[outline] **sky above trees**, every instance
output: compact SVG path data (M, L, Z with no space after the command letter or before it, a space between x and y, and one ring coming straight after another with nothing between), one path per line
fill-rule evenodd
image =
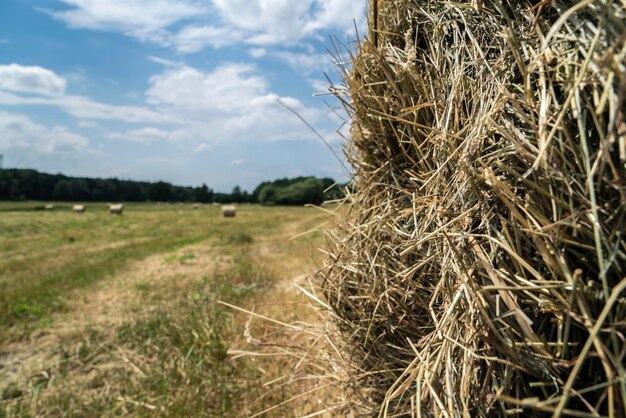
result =
M313 125L334 148L341 150L341 139L337 132L344 120L326 105L337 105L326 96L313 98L313 93L326 91L325 72L335 79L336 70L327 49L332 49L331 36L351 47L357 30L363 31L366 1L352 0L13 0L0 2L0 153L4 154L5 167L31 168L80 176L117 177L195 185L205 183L219 190L230 190L235 184L250 189L265 179L311 175L341 179L345 173L333 154L299 119L279 103L287 104Z

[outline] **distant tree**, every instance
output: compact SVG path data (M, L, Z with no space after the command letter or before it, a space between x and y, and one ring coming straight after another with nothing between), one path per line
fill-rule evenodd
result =
M199 187L190 187L176 186L163 181L152 183L127 180L69 177L59 174L48 174L26 169L0 169L0 199L21 199L79 201L179 201L215 202L224 203L237 202L241 203L256 202L267 204L299 205L309 203L319 204L323 199L333 199L343 195L338 187L331 188L324 194L324 190L335 182L329 178L317 179L313 177L282 178L270 182L266 181L261 183L250 193L235 185L231 193L216 193L205 184Z
M213 201L213 194L214 194L213 190L209 188L206 184L202 184L202 186L198 187L193 190L193 200L196 202L205 203L209 203Z
M118 192L117 196L118 197L112 200L119 201L126 201L135 202L144 201L148 200L148 194L149 184L144 182L124 181L120 181L117 185Z
M70 181L72 194L70 200L78 201L91 200L91 195L90 190L86 181L82 179L72 179Z
M241 189L239 185L236 185L233 189L231 195L231 201L239 203L243 202L243 194Z
M114 181L99 179L95 181L95 187L92 192L92 199L96 201L117 201L121 199L117 198L119 197L117 187Z
M72 190L71 181L64 179L57 182L53 190L52 196L54 200L59 200L61 201L70 200L72 194Z
M259 191L258 198L258 202L264 205L271 205L276 204L276 195L278 190L277 187L271 184L267 184Z
M148 199L152 201L168 201L172 200L172 188L171 184L164 182L160 181L155 183L150 184L148 191Z
M294 205L313 204L320 205L324 200L324 183L320 180L313 177L299 177L292 179L280 179L273 182L266 182L261 184L254 192L258 197L258 202L265 205L277 204L282 205Z
M62 179L55 184L52 195L53 199L64 201L82 201L91 199L91 194L86 181L81 179Z

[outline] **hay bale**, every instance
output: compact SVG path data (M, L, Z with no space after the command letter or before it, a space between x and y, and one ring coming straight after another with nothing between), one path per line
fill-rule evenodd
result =
M73 205L72 210L75 213L83 213L87 210L86 209L85 205Z
M56 207L52 204L46 204L44 207L45 210L50 211L54 210L55 208Z
M196 210L200 208L200 204L198 203L194 203L193 205L193 209Z
M124 206L123 204L113 204L109 205L109 212L110 214L121 215L123 214Z
M222 216L225 217L235 217L236 215L236 206L232 205L225 205L227 206L222 206Z
M349 385L367 414L413 417L418 409L422 416L504 416L517 409L522 416L624 416L626 401L625 363L626 343L626 240L626 3L617 0L532 2L379 0L370 22L370 38L362 43L346 78L352 124L347 154L354 171L355 193L350 196L343 222L335 232L335 244L322 277L322 289L342 337L335 347L346 347L334 360L353 373Z

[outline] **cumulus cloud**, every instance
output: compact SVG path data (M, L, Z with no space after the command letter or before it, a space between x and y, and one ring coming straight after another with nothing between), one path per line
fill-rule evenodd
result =
M163 71L149 79L150 86L145 93L146 106L134 106L112 105L95 101L87 97L75 95L37 96L21 94L0 90L0 106L45 106L56 107L77 118L81 127L93 127L89 122L101 120L117 121L142 125L149 125L138 129L109 133L109 139L147 144L158 141L185 143L195 146L199 144L213 144L225 141L267 141L312 139L313 135L297 118L282 106L279 102L285 103L312 123L320 122L325 114L318 109L306 106L296 98L276 94L271 90L268 80L252 64L224 63L210 71L205 71L177 62L151 57L151 59L164 65ZM154 124L169 126L170 130L149 126ZM57 77L53 72L42 68L41 72Z
M255 73L252 65L228 63L220 66L212 72L204 72L194 68L186 66L167 71L150 79L151 86L146 95L149 103L157 105L171 105L185 110L205 112L210 111L230 111L236 109L243 109L262 101L273 100L267 94L268 87L265 78Z
M173 117L148 108L133 106L118 106L98 102L82 96L69 95L57 97L27 97L4 92L0 91L0 105L9 106L27 106L32 105L57 107L71 115L79 119L96 120L115 120L133 123L180 123L180 121Z
M324 35L331 31L338 31L346 33L353 33L355 23L359 29L364 30L366 18L365 14L366 2L362 1L344 0L213 0L213 5L218 12L221 19L221 32L235 34L236 36L211 37L204 35L204 45L211 45L215 47L242 42L247 44L259 46L298 45L308 38ZM188 41L195 37L202 38L203 31L188 34Z
M67 81L49 69L36 66L24 66L15 64L0 65L0 105L9 106L24 106L33 105L58 107L78 119L97 120L116 120L134 123L177 123L180 122L171 116L151 109L135 106L118 106L97 102L83 96L65 94Z
M331 28L351 33L353 32L355 23L359 29L364 27L366 18L365 13L366 1L342 0L316 0L316 11L312 19L308 19L307 25L303 29L303 33L310 33Z
M167 28L177 22L189 19L206 12L207 8L197 1L185 0L109 0L105 1L99 0L60 0L70 8L64 10L48 11L53 17L64 22L70 27L75 28L111 31L119 31L142 40L157 41L165 38Z
M282 106L279 101L285 103L312 123L319 123L325 115L317 109L305 106L297 99L278 95L270 90L268 81L252 65L236 63L225 63L211 71L204 71L188 66L168 67L160 74L150 78L151 85L146 94L148 103L161 111L177 118L187 120L185 124L171 132L167 139L175 142L212 144L225 141L249 141L308 140L314 137L302 122Z
M140 129L130 130L123 132L114 132L107 135L107 138L114 140L128 141L137 143L148 144L158 140L162 140L167 139L171 134L167 131L151 127L146 127Z
M98 123L92 121L88 121L87 120L83 121L79 121L78 123L78 126L82 128L96 128L99 126Z
M37 66L22 66L14 63L7 65L0 65L0 90L22 93L27 93L46 96L62 96L65 92L67 84L66 80L47 69Z
M261 58L266 56L267 54L267 50L264 48L253 48L248 51L248 53L249 55L254 58Z
M7 151L18 149L22 149L31 150L38 153L50 154L81 150L87 147L89 143L89 139L70 131L66 127L60 126L56 126L49 128L34 122L27 116L0 111L0 149Z
M211 46L217 48L238 43L244 39L244 32L225 26L220 27L208 25L189 25L169 37L169 42L179 53L194 53L200 51L206 47Z
M314 1L310 0L214 0L215 5L225 20L229 25L246 31L253 35L248 39L249 43L262 45L282 42L295 43L304 36L303 30L311 17L309 13Z
M314 73L318 74L325 71L328 71L333 68L333 63L331 62L331 58L328 54L310 53L305 53L282 50L283 51L273 51L268 55L278 58L303 75L308 76Z
M195 53L209 46L217 48L242 43L261 46L278 45L295 45L310 37L336 30L352 33L354 20L363 28L365 19L365 1L348 0L214 0L210 2L197 0L61 0L68 8L63 10L45 11L73 28L121 32L142 41L155 43L172 48L181 53Z

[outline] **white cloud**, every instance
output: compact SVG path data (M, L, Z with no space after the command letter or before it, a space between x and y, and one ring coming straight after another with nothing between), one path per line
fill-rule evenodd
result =
M78 126L82 128L95 128L99 126L98 123L91 121L79 121Z
M154 41L162 40L167 34L166 29L177 22L195 17L207 11L207 8L198 1L186 0L94 0L60 0L71 8L59 11L48 11L53 17L64 22L72 28L76 28L111 31L119 31L141 40Z
M201 144L213 144L225 141L267 141L311 139L313 136L302 122L282 106L279 101L285 103L312 123L323 122L324 113L318 109L305 106L297 98L283 97L271 91L268 80L251 64L225 63L210 71L203 71L183 64L151 57L155 61L165 65L164 71L150 78L150 87L145 93L147 103L145 107L112 105L95 101L83 96L73 95L47 96L28 96L0 91L0 106L47 106L56 107L77 118L82 127L93 127L90 123L100 120L106 120L148 125L156 124L174 126L173 130L167 131L149 126L122 132L113 132L108 135L109 139L130 141L147 144L161 140L194 146ZM45 73L56 76L51 70L41 69Z
M253 48L248 51L248 53L249 55L254 58L261 58L267 55L267 50L264 48Z
M46 96L60 96L64 94L67 84L66 80L47 69L37 66L23 66L16 64L11 64L7 65L0 65L0 90L22 93L28 93Z
M365 18L366 2L351 0L302 0L298 1L288 0L214 0L214 5L218 9L227 25L247 32L246 43L257 45L295 45L307 38L325 35L329 32L338 30L347 33L353 33L355 20L359 28L365 28Z
M16 64L0 65L0 105L9 106L21 106L34 105L58 107L75 117L81 119L117 120L134 123L179 123L175 118L150 109L134 106L116 106L94 101L86 97L75 95L66 95L65 90L67 86L67 81L48 69L36 66L23 66Z
M200 143L211 144L227 141L271 141L295 139L300 140L310 140L313 136L306 126L291 113L279 104L279 100L291 107L312 123L320 123L325 115L317 109L304 106L299 100L291 97L282 97L270 90L268 81L257 72L255 66L244 64L226 63L209 72L205 72L185 65L167 68L164 72L150 79L151 86L146 93L148 103L165 113L186 121L184 125L172 132L168 139L175 142L196 144Z
M158 140L162 140L167 139L170 135L170 133L166 131L151 127L146 127L141 129L131 130L124 132L114 132L107 135L108 139L127 141L145 144L148 144Z
M170 37L170 42L179 53L194 53L200 51L209 45L217 48L238 43L242 41L244 37L244 33L229 27L219 27L207 25L189 25Z
M359 0L160 0L60 0L70 8L63 10L45 11L73 28L120 32L139 40L170 47L181 53L195 53L209 46L217 48L224 46L244 43L251 45L297 45L307 38L326 34L331 31L353 32L355 18L360 27L364 27L366 2Z
M87 147L89 143L88 139L77 134L73 133L63 126L56 126L49 128L34 122L26 116L0 111L0 149L5 151L19 149L26 149L34 152L47 154L72 151L76 151Z
M164 67L168 67L172 68L173 67L180 67L181 63L180 62L162 58L157 56L148 56L147 59L151 61L164 66Z
M252 44L273 44L283 42L297 42L304 36L303 29L307 25L310 18L310 9L314 2L313 0L214 0L214 4L229 25L246 31L254 35L247 41Z
M266 101L271 98L265 94L268 88L266 80L261 76L254 73L254 66L243 64L225 64L208 73L186 66L167 71L150 79L151 88L146 92L148 103L156 105L169 105L191 111L229 111L235 109L243 109L259 101Z
M86 97L69 95L57 97L27 97L6 93L0 92L0 105L9 106L21 106L34 105L58 107L73 116L79 119L96 120L116 120L133 123L180 123L180 121L173 117L150 109L134 106L119 106L111 105L94 101Z
M355 22L358 27L363 28L365 23L365 1L343 0L316 0L317 10L313 19L309 20L307 26L302 30L306 33L332 28L344 31L348 33L353 33Z
M333 63L331 62L331 58L329 54L309 53L305 53L289 51L281 51L273 51L269 54L287 63L291 67L302 74L306 76L313 74L313 73L318 74L322 72L331 70L333 67Z
M329 84L328 80L320 79L310 79L309 82L315 93L324 94L328 92L329 88Z
M242 166L245 162L244 160L238 159L236 160L232 160L230 163L231 166Z

